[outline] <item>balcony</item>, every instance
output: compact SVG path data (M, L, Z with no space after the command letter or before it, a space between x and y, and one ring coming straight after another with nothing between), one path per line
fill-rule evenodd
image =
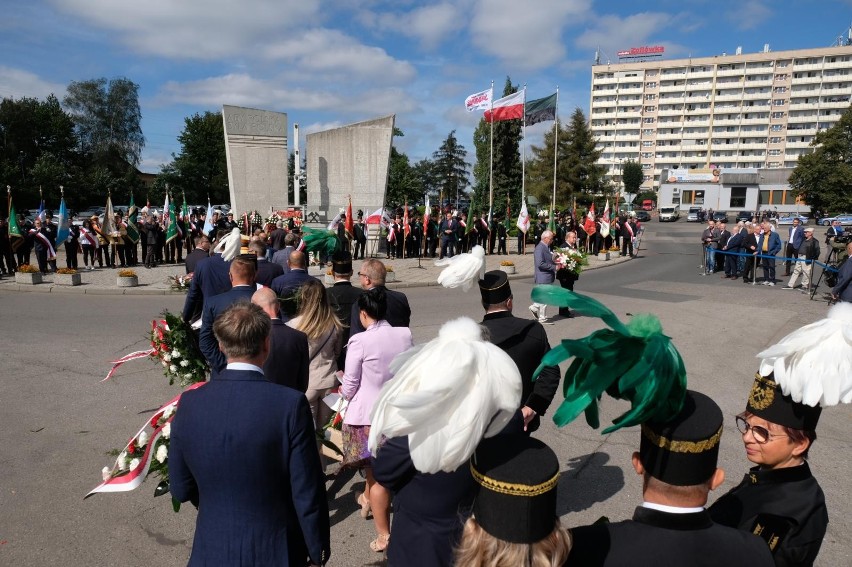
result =
M658 141L661 140L680 140L683 136L682 132L670 133L662 133L658 132L656 137Z
M659 91L660 93L671 92L684 93L687 88L685 84L674 85L668 84L670 85L661 85Z
M812 122L814 123L820 120L824 120L829 117L821 117L814 113L809 114L797 115L790 115L788 118L788 123L807 123Z
M843 69L852 68L852 62L848 61L837 61L833 62L825 61L823 65L823 69Z
M714 101L718 102L722 102L741 101L743 98L743 92L736 92L738 93L722 94L715 96Z
M678 95L679 96L660 97L658 100L659 105L684 104L685 100L684 96Z
M772 96L772 92L766 91L768 92L745 92L741 95L743 100L766 100L766 101L770 100Z
M738 126L742 120L738 118L736 119L713 119L713 126Z
M769 116L761 118L756 118L742 119L740 124L745 125L768 125L770 120Z
M820 93L823 96L850 96L852 93L852 85L847 85L849 86L830 88L823 88Z
M604 78L595 76L593 79L593 85L603 85L616 84L620 78L614 77L608 77Z
M844 109L850 106L850 101L848 100L842 101L844 100L837 100L839 101L823 102L819 103L819 108L824 109Z
M823 79L820 75L815 77L805 77L793 78L791 82L792 85L813 84L818 84L823 82Z
M787 148L792 148L805 149L810 147L811 142L809 141L804 142L798 141L793 142L789 141L788 141L786 145Z
M800 72L815 71L823 69L823 61L820 61L817 63L804 64L794 63L793 68L792 67L793 72Z
M738 76L743 76L745 73L745 69L741 67L740 68L726 69L718 68L716 74L717 77Z
M638 87L620 87L616 90L619 96L634 95L640 95L644 92L642 86Z

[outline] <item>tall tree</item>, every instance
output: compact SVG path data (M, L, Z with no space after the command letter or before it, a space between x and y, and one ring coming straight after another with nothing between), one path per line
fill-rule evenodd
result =
M798 162L789 179L789 183L796 196L805 201L813 210L838 212L852 210L852 107L850 107L836 124L827 130L817 133L812 143L815 148L813 152L799 157Z
M90 154L96 163L115 169L120 168L120 161L133 166L139 165L145 142L141 127L141 112L138 100L138 85L127 78L118 78L110 80L100 78L70 83L63 102L74 120L81 148L86 153Z
M434 163L428 159L422 159L412 166L412 172L417 181L421 193L425 194L430 196L432 205L437 204L438 191L439 187L434 172Z
M557 206L570 203L573 189L568 183L569 171L569 166L567 158L568 130L558 119L551 128L544 134L542 146L533 145L529 148L531 155L526 164L527 182L526 188L528 193L536 197L543 208L549 209L554 183L554 165L555 127L559 127L558 140L558 153L556 163L557 170L556 181L556 198Z
M495 210L504 210L507 196L511 198L514 210L519 203L522 178L521 158L519 150L522 131L522 120L506 120L493 123L493 186ZM473 140L477 161L473 168L475 201L483 211L487 212L489 203L489 187L491 171L488 164L491 159L491 125L482 118L476 129ZM518 92L519 87L512 84L511 79L507 76L502 94L503 97Z
M458 205L458 200L469 183L468 170L470 164L465 161L467 153L464 147L458 141L453 130L443 142L437 151L433 153L433 171L439 185L439 189L444 195L446 199L454 200Z
M223 122L220 113L206 111L202 114L196 114L185 118L184 128L178 137L181 148L179 155L173 155L174 160L170 167L164 167L161 171L172 189L184 191L188 201L206 203L208 197L215 203L229 202L229 190Z
M565 159L568 165L568 175L566 181L573 191L589 195L595 195L608 192L608 186L605 180L605 168L597 163L601 154L587 121L581 109L577 107L571 117L568 128L568 142Z
M623 192L637 195L644 180L644 173L640 164L632 160L629 160L623 164L622 173Z

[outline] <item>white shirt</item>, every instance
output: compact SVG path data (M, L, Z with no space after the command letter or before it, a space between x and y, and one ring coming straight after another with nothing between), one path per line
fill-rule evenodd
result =
M226 369L241 370L246 370L260 372L262 375L263 371L261 368L252 364L240 362L227 363Z
M657 510L663 512L677 514L686 514L700 512L704 511L704 507L677 507L671 506L648 502L643 502L642 507Z

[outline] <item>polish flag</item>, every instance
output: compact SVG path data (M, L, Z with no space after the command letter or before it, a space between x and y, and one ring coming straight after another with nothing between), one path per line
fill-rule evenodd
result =
M524 112L524 89L497 100L493 102L492 109L484 113L485 122L490 122L517 119L523 118Z

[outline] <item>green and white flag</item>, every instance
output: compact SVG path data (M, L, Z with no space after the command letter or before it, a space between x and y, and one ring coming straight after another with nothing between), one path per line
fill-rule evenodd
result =
M168 215L169 223L166 232L166 241L167 243L171 241L176 238L178 234L176 214L173 202L169 202Z
M18 216L14 207L11 195L9 191L8 201L9 199L9 209L8 234L12 251L16 251L24 242L24 236L18 223Z
M133 195L131 192L127 218L127 225L126 229L128 238L135 244L139 241L140 235L137 224L138 220L138 209L135 204Z

